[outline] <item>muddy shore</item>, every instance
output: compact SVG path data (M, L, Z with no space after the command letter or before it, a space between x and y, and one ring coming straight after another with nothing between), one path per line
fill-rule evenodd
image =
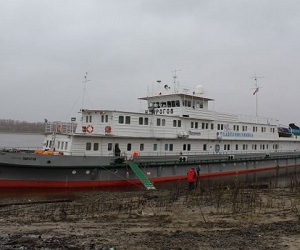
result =
M146 249L289 249L293 250L300 249L300 188L245 188L238 186L230 188L205 188L189 191L180 189L149 191L111 192L88 192L32 197L20 197L16 198L2 197L0 201L0 249Z

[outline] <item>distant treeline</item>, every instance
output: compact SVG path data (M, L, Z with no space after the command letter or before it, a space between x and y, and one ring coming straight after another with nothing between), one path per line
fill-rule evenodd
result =
M45 130L45 124L41 122L33 122L35 123L23 121L19 121L8 119L0 119L0 132L7 132L26 133L43 133Z

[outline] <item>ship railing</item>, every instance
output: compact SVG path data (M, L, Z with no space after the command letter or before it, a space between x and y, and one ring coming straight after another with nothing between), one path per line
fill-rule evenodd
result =
M55 121L57 122L47 122L45 126L45 133L48 134L74 134L76 130L77 124L72 122L61 122Z
M240 122L253 123L269 125L276 125L278 124L278 120L274 118L266 117L262 117L250 115L245 115L239 114L238 117Z

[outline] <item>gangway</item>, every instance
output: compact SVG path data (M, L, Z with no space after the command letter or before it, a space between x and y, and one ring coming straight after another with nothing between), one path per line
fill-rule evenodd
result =
M151 190L156 189L153 185L151 181L148 179L140 168L138 164L134 162L130 161L132 162L128 162L128 164L133 171L137 176L143 184L147 190Z

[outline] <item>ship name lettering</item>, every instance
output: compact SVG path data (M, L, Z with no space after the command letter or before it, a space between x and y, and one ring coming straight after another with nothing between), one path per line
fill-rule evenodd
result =
M155 114L173 114L173 109L167 109L163 108L165 109L157 109L155 110Z
M36 158L34 157L23 157L23 160L34 160L35 162Z

